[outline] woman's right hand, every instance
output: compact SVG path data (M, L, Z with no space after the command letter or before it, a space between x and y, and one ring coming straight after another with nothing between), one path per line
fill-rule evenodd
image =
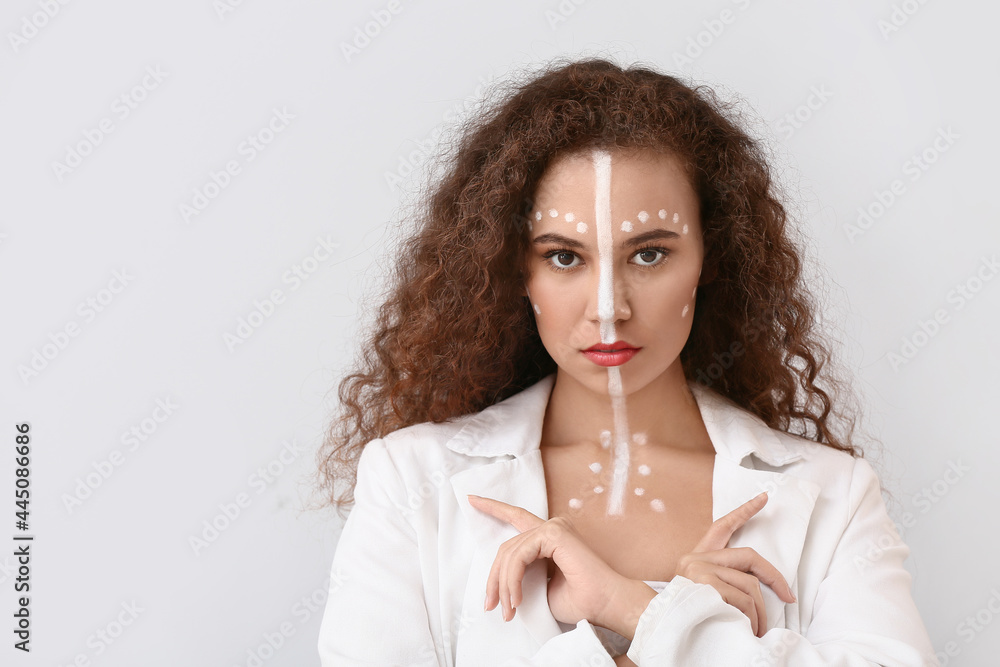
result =
M751 548L727 548L728 541L733 533L764 507L767 501L767 493L762 493L714 522L692 552L684 555L679 559L676 573L694 582L708 584L717 590L726 602L740 610L749 618L754 634L760 638L767 630L766 612L759 582L769 585L781 599L788 603L797 601L788 584L777 568Z

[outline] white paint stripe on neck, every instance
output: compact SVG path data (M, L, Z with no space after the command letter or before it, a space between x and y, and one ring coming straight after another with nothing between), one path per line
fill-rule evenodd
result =
M611 490L608 497L608 515L621 515L624 510L624 500L628 474L630 467L630 454L629 431L620 367L608 367L609 381L609 393L611 397L614 428L613 440L614 444L614 457Z
M613 343L617 339L614 327L615 312L613 278L613 242L611 226L611 155L607 150L595 149L592 156L595 170L595 220L599 258L598 303L598 316L600 320L601 343Z

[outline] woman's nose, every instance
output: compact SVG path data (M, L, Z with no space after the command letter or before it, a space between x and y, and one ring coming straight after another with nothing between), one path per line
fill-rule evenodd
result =
M594 272L588 286L589 293L586 316L588 320L601 324L603 329L616 323L629 319L631 315L630 301L631 291L627 281L622 279L614 273L613 269L609 271L605 266Z

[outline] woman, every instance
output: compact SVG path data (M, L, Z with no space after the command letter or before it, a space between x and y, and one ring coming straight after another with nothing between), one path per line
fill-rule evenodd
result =
M342 418L334 424L321 454L325 488L338 508L352 497L332 494L334 480L356 478L352 510L338 544L319 645L324 665L447 665L934 664L933 651L911 595L903 545L888 516L875 472L839 429L825 347L813 332L813 307L800 281L800 262L761 152L712 94L651 70L594 59L554 66L520 86L468 125L447 171L427 200L419 229L398 258L395 288L381 309L360 369L341 383Z

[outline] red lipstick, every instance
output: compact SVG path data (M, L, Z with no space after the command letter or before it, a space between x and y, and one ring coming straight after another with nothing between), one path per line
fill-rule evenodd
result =
M599 366L608 367L619 366L630 360L641 348L637 348L625 341L615 341L617 342L607 344L599 343L581 351L588 359Z

